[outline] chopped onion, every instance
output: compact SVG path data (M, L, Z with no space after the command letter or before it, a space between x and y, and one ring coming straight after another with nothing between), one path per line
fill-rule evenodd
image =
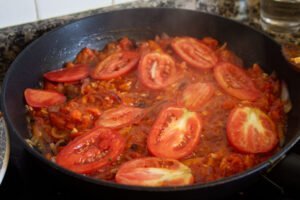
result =
M50 143L50 145L49 145L52 153L56 155L57 153L57 147L54 143Z
M51 136L55 138L56 139L60 139L67 138L65 137L69 134L65 131L61 131L57 130L54 126L52 129L51 127L51 133L50 131Z
M225 49L226 49L227 45L226 41L222 46L217 49L217 51L221 51Z
M29 139L25 139L25 140L30 147L33 148L33 146L37 145Z
M160 39L169 39L170 37L167 33L163 32L160 37L162 38Z
M281 83L281 99L284 104L284 112L287 113L292 109L292 104L290 100L290 97L286 83L283 80Z

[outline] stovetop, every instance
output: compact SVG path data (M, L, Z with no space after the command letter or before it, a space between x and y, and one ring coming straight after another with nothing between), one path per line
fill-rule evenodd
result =
M61 200L72 199L78 199L78 192L75 196L73 191L67 190L64 185L48 174L31 160L29 155L21 146L15 138L11 138L11 151L10 160L6 174L0 189L0 193L1 199L9 199L57 199ZM290 156L271 171L271 173L267 173L259 179L256 183L233 195L223 199L244 200L249 200L265 198L275 200L292 200L300 198L300 185L296 182L300 183L300 171L296 174L291 172L289 160L298 159L300 160L300 144L297 144L290 152ZM293 167L300 169L300 162L298 162ZM278 174L281 174L280 178L278 180ZM82 197L85 197L84 193Z

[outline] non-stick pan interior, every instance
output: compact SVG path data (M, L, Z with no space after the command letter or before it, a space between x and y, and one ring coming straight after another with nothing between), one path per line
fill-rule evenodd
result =
M5 113L5 117L8 123L10 130L23 138L29 138L29 133L27 129L25 105L23 94L25 88L31 88L38 87L38 83L42 80L42 74L48 71L61 67L64 62L72 60L75 56L82 48L87 47L98 49L103 48L105 44L124 36L137 40L153 38L157 35L165 33L171 36L189 36L198 37L211 36L218 39L222 43L227 43L230 49L243 59L246 67L250 66L254 63L260 64L266 72L270 73L275 70L280 78L286 81L289 87L293 106L292 112L289 114L288 127L286 138L285 148L290 147L295 141L300 129L300 114L299 110L300 94L298 90L300 79L299 74L291 69L282 56L279 45L264 35L250 28L238 23L219 17L194 11L171 9L134 9L111 12L97 15L70 24L46 34L27 47L17 58L10 68L5 78L2 95L2 109Z

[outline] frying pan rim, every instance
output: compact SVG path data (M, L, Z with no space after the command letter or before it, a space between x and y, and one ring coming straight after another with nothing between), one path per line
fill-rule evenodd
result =
M243 26L248 29L261 35L274 43L278 46L279 45L275 40L265 33L250 26L246 25L241 22L237 21L221 16L196 10L181 9L175 8L130 8L128 9L122 9L104 12L94 15L74 20L56 28L44 34L33 41L23 49L10 66L6 73L2 86L1 99L1 108L3 111L5 119L12 133L9 134L15 134L26 150L30 152L33 156L37 158L45 164L62 173L71 177L91 183L97 185L116 188L137 191L161 192L178 191L183 191L190 190L207 188L236 181L252 174L254 174L264 170L268 167L272 165L281 158L297 143L300 138L300 133L296 134L289 143L285 144L283 148L275 154L267 161L263 162L256 166L247 170L229 177L225 178L215 181L203 184L195 184L186 186L172 187L149 187L125 185L93 178L79 174L73 172L63 168L53 162L49 161L36 150L29 146L25 140L16 130L7 113L5 97L6 95L8 81L11 73L13 73L15 66L18 61L25 53L42 40L50 35L54 34L58 31L66 28L73 25L101 15L110 14L121 12L135 11L142 12L142 10L152 10L177 11L192 12L210 16L214 18L218 18L226 21L230 21L240 26Z

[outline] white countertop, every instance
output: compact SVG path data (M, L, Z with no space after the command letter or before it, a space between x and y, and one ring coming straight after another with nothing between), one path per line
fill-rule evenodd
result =
M100 8L123 3L132 2L135 0L0 0L0 28L36 21L64 15Z

